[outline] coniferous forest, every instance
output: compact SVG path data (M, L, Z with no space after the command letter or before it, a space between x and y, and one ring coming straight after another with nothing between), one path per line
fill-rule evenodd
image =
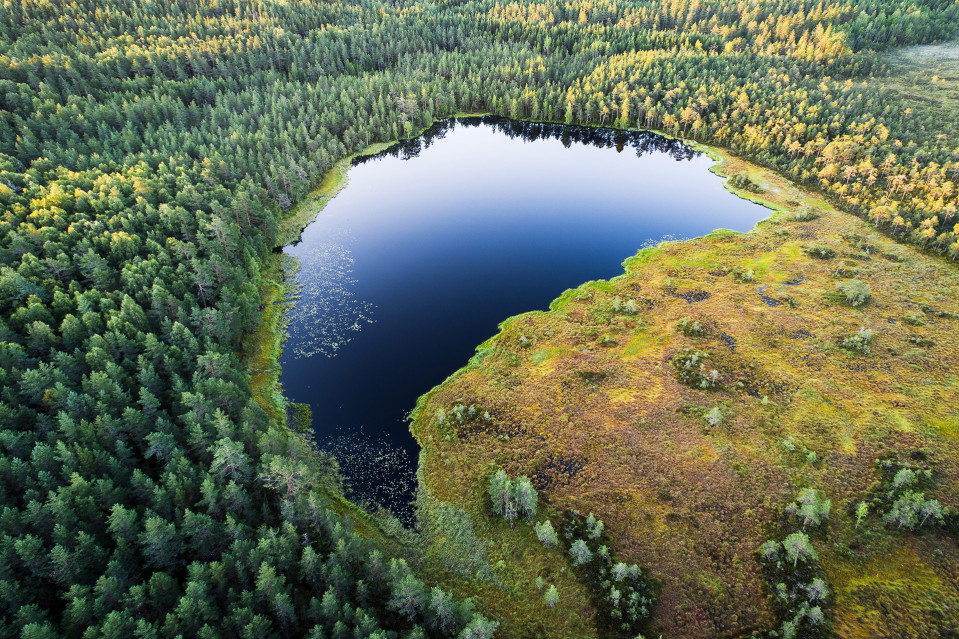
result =
M499 621L465 598L440 588L413 540L383 537L374 521L346 502L335 462L287 417L282 397L270 396L276 412L254 396L247 338L262 328L266 260L281 242L281 223L337 163L373 144L411 137L441 118L460 113L490 113L519 120L654 130L724 148L813 190L890 237L947 260L959 256L959 114L928 108L882 82L888 50L949 39L959 34L959 4L953 0L584 0L532 2L454 1L6 0L0 12L0 604L0 637L490 637ZM632 607L606 611L636 634L655 598L633 568L608 558L616 579L583 571L584 582L635 593ZM564 524L582 553L604 552L602 527L576 514ZM535 492L522 494L513 518L535 509Z

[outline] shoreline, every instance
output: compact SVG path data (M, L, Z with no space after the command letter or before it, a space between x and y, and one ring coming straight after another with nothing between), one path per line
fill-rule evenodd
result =
M251 388L258 404L273 418L285 425L287 399L283 396L280 361L286 336L287 287L284 280L292 275L292 269L283 264L283 254L274 252L267 257L261 269L261 303L264 307L261 327L244 339L244 349L248 342L254 343L252 351L244 360L252 373ZM714 160L707 170L723 179L723 186L733 195L769 209L769 214L742 235L751 233L791 208L764 196L777 180L787 182L805 196L793 209L804 203L826 211L859 217L837 209L819 194L793 182L773 170L742 159L725 149L678 137L657 129L617 129L612 126L578 125L586 127L628 132L647 132L682 143ZM349 184L349 172L355 159L380 154L405 141L417 138L434 125L445 120L486 116L490 113L458 113L451 116L437 119L408 138L371 144L360 151L337 161L317 187L291 209L279 222L277 250L298 241L305 229L313 223L329 202ZM417 466L417 492L428 493L421 473L424 454L430 447L417 433L415 426L422 408L435 391L460 375L480 365L493 343L510 324L521 318L557 310L573 291L601 282L611 282L630 275L631 266L651 258L664 244L689 243L717 234L741 234L737 232L719 228L704 236L661 242L655 246L640 249L622 262L623 272L609 280L590 280L559 294L550 304L548 311L533 310L502 319L495 333L476 347L476 352L466 363L438 384L418 397L410 416L410 432L419 447ZM753 193L732 187L728 179L736 173L744 173L764 189L764 193ZM354 509L369 518L384 519L345 499ZM522 120L528 122L567 126L562 123L543 120Z

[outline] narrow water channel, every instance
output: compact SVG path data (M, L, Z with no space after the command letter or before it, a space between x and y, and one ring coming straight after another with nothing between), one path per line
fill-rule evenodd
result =
M285 393L292 401L310 403L318 445L336 454L357 498L385 505L408 522L418 450L405 421L417 398L467 362L476 346L496 332L498 322L514 314L547 307L552 299L586 281L614 277L622 272L621 262L641 248L661 240L697 237L718 228L747 231L769 211L726 192L721 179L707 170L713 161L683 144L654 134L524 123L489 117L440 122L420 137L354 163L347 187L326 206L298 243L284 249L302 264L297 276L301 297L290 317L289 337L281 360Z

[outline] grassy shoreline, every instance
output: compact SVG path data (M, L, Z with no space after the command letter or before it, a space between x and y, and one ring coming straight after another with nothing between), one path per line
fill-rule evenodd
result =
M241 360L246 368L253 397L257 404L278 424L287 425L286 401L280 379L282 374L279 362L286 337L287 313L289 306L287 279L291 274L281 254L271 252L261 264L259 290L262 310L261 323L257 330L245 335L241 343ZM304 229L313 222L329 202L348 185L350 169L355 158L377 155L402 141L394 140L389 142L374 143L356 153L337 161L315 189L286 213L280 221L277 236L277 247L284 247L298 240ZM330 495L332 509L341 514L348 514L357 526L357 531L376 541L399 556L405 556L408 561L416 561L415 553L411 553L410 533L386 512L371 513L340 495ZM474 117L486 114L459 113L452 117ZM414 137L421 135L425 128L415 133Z

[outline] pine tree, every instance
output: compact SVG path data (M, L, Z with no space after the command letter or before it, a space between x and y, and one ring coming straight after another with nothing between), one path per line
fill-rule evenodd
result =
M554 608L559 602L559 595L557 590L555 586L551 584L545 593L544 598L546 605L550 608Z
M505 517L510 510L515 511L515 506L513 494L513 484L504 470L500 469L493 474L490 481L488 492L492 501L492 506L495 513Z
M550 521L545 519L543 522L537 523L534 527L535 532L540 542L546 547L555 547L558 543L558 537Z
M796 532L787 536L782 543L788 559L792 560L795 567L800 559L805 562L818 560L818 556L809 539L803 532Z
M521 476L514 481L513 488L513 494L516 504L516 509L519 515L526 517L527 520L531 520L536 514L538 497L536 491L531 482L526 476Z
M572 558L574 567L590 562L593 558L593 554L587 545L585 541L580 539L581 540L576 540L570 545L569 553Z

